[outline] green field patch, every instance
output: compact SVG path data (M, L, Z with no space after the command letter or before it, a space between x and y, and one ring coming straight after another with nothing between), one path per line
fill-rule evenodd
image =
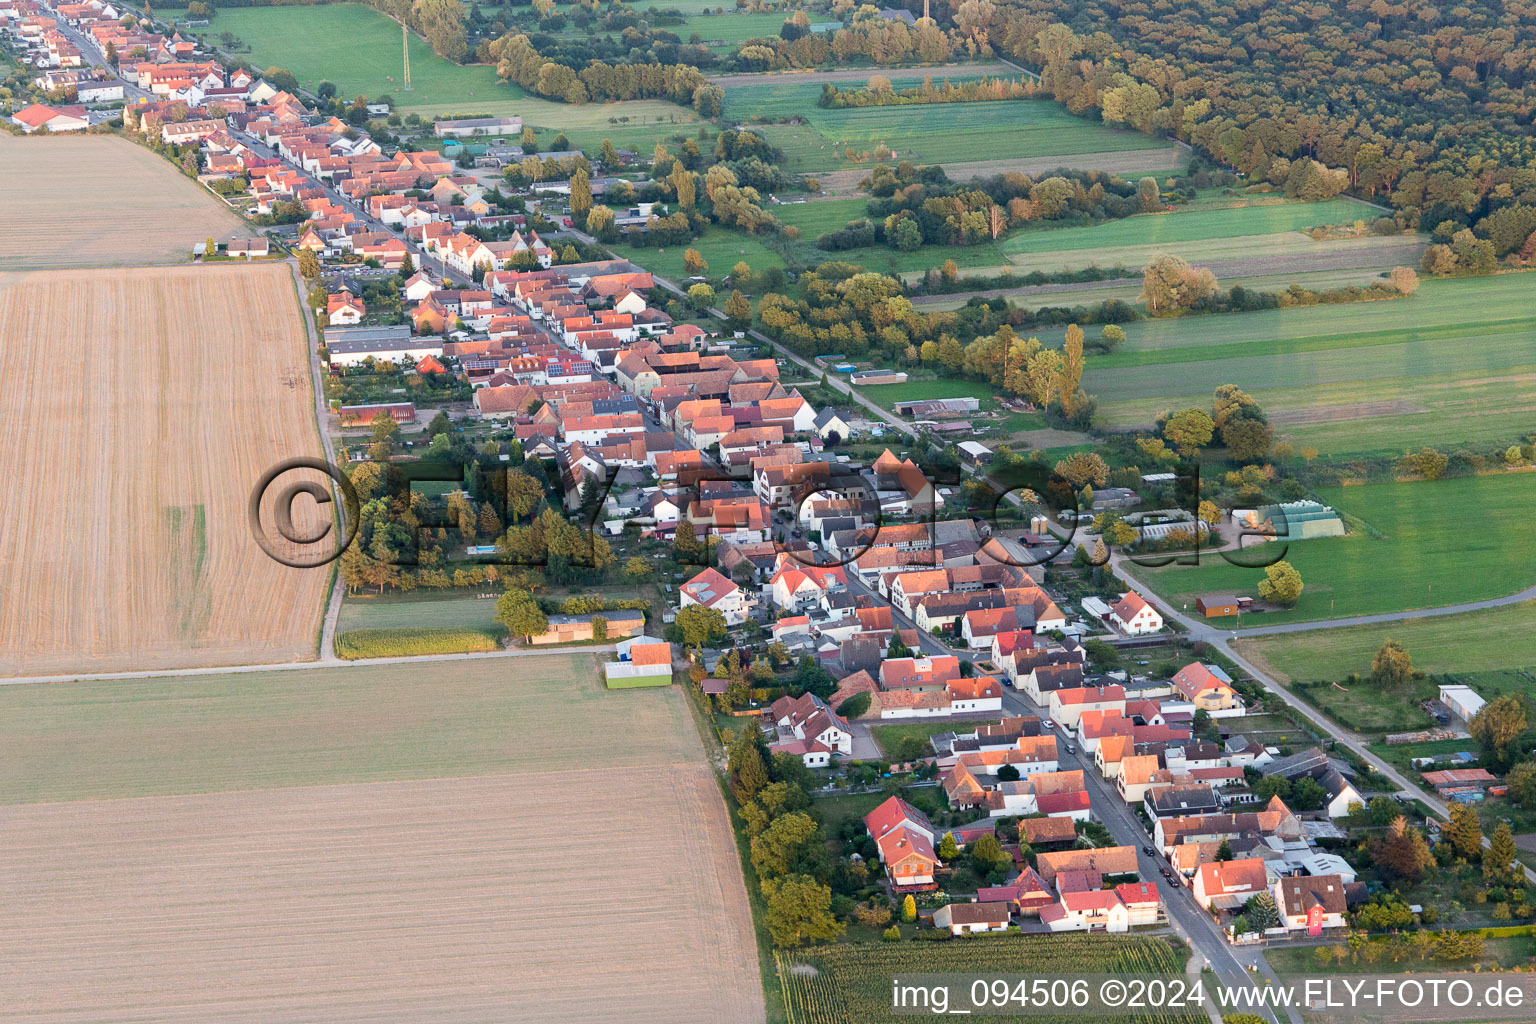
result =
M413 33L408 37L413 90L404 91L401 29L399 23L379 12L354 3L218 9L206 33L213 39L228 31L250 48L239 53L259 68L277 65L293 72L303 89L312 93L322 81L332 82L346 99L360 94L371 100L388 94L401 114L417 113L428 119L449 114L477 113L493 116L521 116L527 124L565 131L576 147L595 150L606 136L618 146L649 150L655 141L698 121L692 111L664 101L646 100L568 105L525 94L518 86L499 80L492 64L457 65L435 54L427 43ZM174 16L176 11L156 11L162 17Z
M1376 614L1470 602L1515 593L1536 582L1536 523L1529 515L1533 476L1518 473L1425 482L1393 483L1318 489L1318 499L1371 526L1380 536L1357 531L1347 536L1289 543L1285 558L1300 571L1306 588L1295 608L1243 616L1243 626ZM1232 566L1217 556L1207 554L1199 565L1136 571L1176 608L1193 608L1196 597L1210 593L1256 594L1263 570ZM1291 638L1290 642L1305 645L1310 641Z
M997 408L996 390L985 382L948 379L910 381L906 383L864 386L855 385L855 390L884 408L894 411L894 406L898 402L948 398L978 397L983 411Z
M680 691L627 695L603 689L597 653L304 669L44 686L0 686L0 804L132 797L589 768L595 756L609 769L678 763L696 758L698 741Z
M443 594L417 591L409 594L368 594L348 595L344 600L338 623L339 631L364 630L395 630L416 627L459 627L477 629L487 629L495 626L495 600L483 599L462 591Z
M1536 634L1529 627L1536 619L1536 600L1457 614L1307 632L1303 637L1281 634L1239 639L1236 647L1244 657L1254 659L1284 679L1340 679L1352 672L1368 674L1373 656L1388 637L1404 645L1419 670L1431 673L1454 673L1459 676L1536 666ZM1520 674L1506 680L1513 689ZM1536 685L1527 684L1536 697Z
M1080 155L1147 149L1155 143L1139 133L1114 129L1072 115L1052 100L1027 100L833 109L814 106L821 87L811 82L768 86L733 86L726 90L726 119L744 120L757 115L795 114L804 119L800 125L769 125L768 139L784 150L788 170L810 172L873 164L873 152L882 144L893 152L893 159L928 164ZM851 148L857 157L850 163L845 151Z
M968 733L985 724L997 724L999 720L981 720L960 722L936 720L921 720L891 724L871 726L870 732L873 739L887 757L892 757L900 744L905 740L916 738L927 740L935 734L952 732Z
M696 239L689 244L655 248L618 244L609 247L618 255L685 288L688 275L683 266L685 253L688 248L695 248L709 265L705 275L718 287L719 281L728 274L736 262L745 260L755 273L774 266L783 267L783 259L758 238L742 232L711 225ZM729 292L721 292L719 299L722 305Z
M338 634L335 639L336 655L347 660L373 658L487 652L499 650L505 631L459 627L416 627L410 628L356 630Z
M274 64L286 68L298 78L301 87L312 92L323 80L336 84L342 97L364 96L371 100L386 94L393 97L397 105L418 107L440 104L461 104L519 98L522 90L499 82L492 66L484 65L459 66L437 55L424 40L412 33L408 39L413 91L404 92L401 24L370 7L346 3L299 6L220 8L205 31L214 40L227 31L251 48L244 55L260 69Z
M1342 199L1311 203L1275 202L1264 205L1242 205L1138 215L1087 227L1078 227L1022 233L1005 241L1002 247L1008 254L1072 251L1109 247L1162 244L1295 231L1305 227L1351 221L1370 211L1360 204Z
M1209 404L1210 392L1222 384L1237 383L1264 405L1282 438L1334 455L1402 451L1413 446L1510 441L1527 434L1536 403L1536 349L1530 344L1536 321L1527 299L1532 282L1522 274L1477 279L1425 281L1412 298L1136 322L1126 325L1127 340L1120 352L1088 358L1084 387L1099 399L1098 424L1112 429L1150 424L1163 410ZM1047 343L1060 343L1060 328L1039 332Z

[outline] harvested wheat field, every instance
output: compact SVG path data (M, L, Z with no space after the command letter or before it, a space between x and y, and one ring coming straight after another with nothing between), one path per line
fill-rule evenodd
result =
M0 131L0 237L0 269L141 265L189 261L193 245L207 238L252 237L252 231L217 199L151 151L114 136L52 136L19 138Z
M5 980L0 1022L311 1022L396 1021L746 1024L763 1020L764 1007L750 915L726 808L679 690L604 691L593 655L503 658L79 684L0 687L0 777L31 776L0 791L0 887L6 906L0 945ZM224 791L193 793L211 780Z
M0 809L8 925L0 934L6 981L0 1020L49 1022L118 1020L279 1022L409 1020L746 1024L763 1016L751 929L723 804L707 765L698 763L613 773L601 769L533 775L290 789L204 796L37 805Z
M0 275L0 437L0 476L12 495L0 544L7 585L0 589L0 675L19 676L301 660L314 657L327 572L286 568L268 557L252 538L246 519L247 496L263 472L280 459L320 455L305 331L287 266L225 266ZM294 504L300 515L319 511L311 498Z

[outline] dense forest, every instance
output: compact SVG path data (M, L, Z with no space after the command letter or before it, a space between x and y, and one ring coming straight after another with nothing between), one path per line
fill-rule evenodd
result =
M1129 0L1017 0L1006 5L969 0L955 11L956 22L972 23L986 10L985 32L994 48L1039 66L1046 89L1075 112L1099 111L1106 121L1179 137L1238 170L1268 175L1272 162L1307 156L1346 173L1351 191L1389 202L1417 227L1470 226L1501 207L1536 204L1536 148L1530 131L1536 87L1536 4L1477 2L1442 8L1430 3L1351 0L1338 4L1172 0L1151 4Z

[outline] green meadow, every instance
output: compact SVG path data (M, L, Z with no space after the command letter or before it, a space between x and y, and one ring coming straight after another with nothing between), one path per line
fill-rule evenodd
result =
M872 152L882 144L894 151L894 158L922 164L1035 158L1148 149L1156 144L1145 136L1075 117L1052 100L1026 100L836 109L823 109L814 104L821 87L813 83L737 86L726 89L726 118L741 121L753 116L793 114L804 119L800 125L776 124L764 127L770 140L784 150L787 170L813 172L873 164ZM848 162L845 150L853 148L857 159Z
M1250 392L1268 411L1279 435L1299 446L1314 446L1326 455L1400 453L1415 446L1494 442L1530 434L1536 409L1536 316L1529 299L1536 277L1510 274L1478 279L1424 281L1414 296L1395 300L1141 321L1126 325L1127 341L1119 352L1089 358L1084 387L1099 399L1099 425L1114 429L1149 424L1164 410L1208 404L1214 387L1234 382ZM1055 341L1060 331L1042 333L1042 339Z
M657 140L698 121L692 111L664 101L652 100L567 105L527 95L517 86L500 81L491 65L457 65L436 55L425 41L413 34L408 38L413 90L403 90L401 25L373 9L352 3L299 6L227 8L217 10L206 33L212 40L229 31L251 49L240 54L261 69L275 64L292 71L304 90L313 91L323 80L336 84L341 96L392 97L399 112L428 118L452 114L516 115L535 126L565 131L575 146L594 149L608 136L617 146L650 148ZM166 10L158 13L169 18L178 12Z
M1375 614L1459 604L1509 595L1536 584L1536 521L1529 515L1536 474L1506 473L1479 477L1324 488L1317 491L1317 499L1338 509L1351 527L1350 535L1289 543L1284 556L1301 574L1305 589L1295 608L1243 616L1242 627ZM1176 608L1192 608L1198 595L1227 592L1255 596L1264 570L1231 565L1218 555L1206 555L1199 565L1134 570ZM1270 555L1272 548L1264 544L1253 555Z
M1008 254L1057 252L1209 240L1297 231L1312 226L1350 222L1370 212L1361 204L1345 200L1301 203L1272 200L1259 204L1252 203L1139 215L1094 226L1028 232L1015 235L1001 245Z
M706 276L717 282L729 272L736 262L745 260L755 273L773 266L783 267L783 259L755 236L711 225L691 244L654 248L617 244L609 247L618 255L683 287L688 276L683 266L684 253L689 247L697 249L708 265ZM724 302L726 295L720 294L720 303Z
M1489 672L1514 666L1536 666L1536 632L1529 627L1536 619L1536 600L1455 614L1306 632L1304 641L1293 635L1279 634L1239 639L1236 647L1243 656L1266 666L1283 678L1302 680L1339 680L1351 673L1369 674L1371 660L1387 637L1405 645L1417 669L1433 674Z

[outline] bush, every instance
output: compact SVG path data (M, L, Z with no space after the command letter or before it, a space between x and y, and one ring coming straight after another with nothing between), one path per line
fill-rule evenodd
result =
M497 630L454 627L421 627L417 628L355 630L338 634L335 641L336 654L341 658L351 660L369 658L496 651L500 648L501 633Z
M837 714L846 719L852 719L857 718L867 712L872 702L872 696L867 691L853 695L837 707Z
M883 932L882 937L883 941L890 942L899 941L902 937L899 925L893 924Z

